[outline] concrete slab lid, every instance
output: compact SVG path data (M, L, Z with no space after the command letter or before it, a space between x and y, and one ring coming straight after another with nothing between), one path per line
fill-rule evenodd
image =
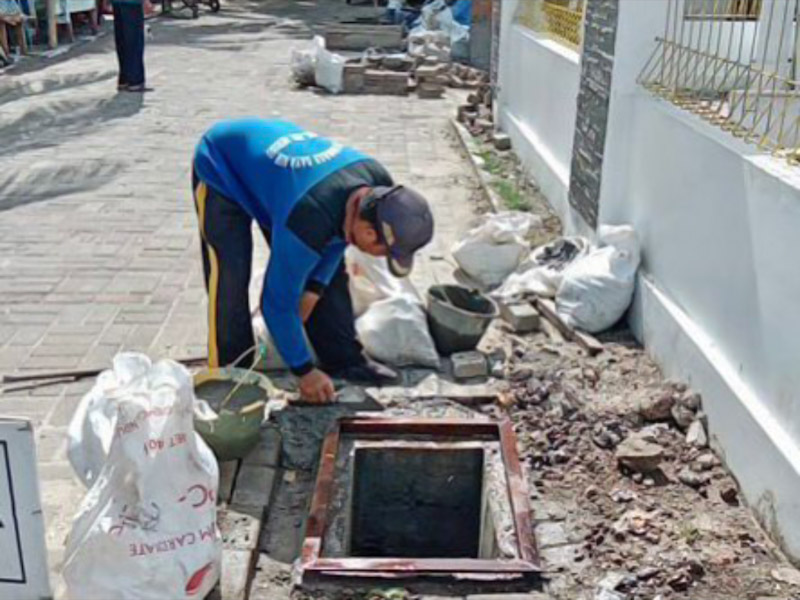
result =
M533 534L532 522L527 489L519 459L515 435L510 420L499 422L455 419L425 419L343 418L326 438L321 453L321 460L299 563L300 578L302 583L324 579L413 579L434 576L464 580L485 581L538 577L541 572L538 552ZM508 478L509 493L517 537L519 559L511 560L435 558L418 559L410 558L374 558L364 557L326 558L322 556L323 540L327 526L327 517L335 483L335 470L340 441L343 435L419 435L470 438L474 436L491 436L499 441Z

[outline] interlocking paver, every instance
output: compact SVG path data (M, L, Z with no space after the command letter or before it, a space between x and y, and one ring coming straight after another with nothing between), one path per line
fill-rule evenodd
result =
M459 99L421 102L415 98L362 96L334 97L293 89L289 83L290 49L307 45L314 25L353 9L340 0L299 3L288 0L235 1L224 4L220 14L203 13L200 20L170 19L151 21L153 36L145 56L153 92L143 96L115 93L116 59L110 34L86 47L76 55L39 68L4 75L0 91L0 308L0 372L104 367L119 350L142 350L157 356L191 356L205 352L206 300L200 266L198 237L190 188L191 154L201 133L220 118L252 115L285 117L373 153L400 179L406 179L432 200L438 228L437 240L422 252L413 280L422 288L432 282L434 268L441 280L448 276L446 263L427 260L432 255L444 255L471 218L469 172L449 134L448 121ZM66 531L84 490L66 467L64 433L82 393L91 386L91 382L0 396L0 414L26 414L38 425L38 450L50 554L59 560ZM256 267L266 254L258 242Z

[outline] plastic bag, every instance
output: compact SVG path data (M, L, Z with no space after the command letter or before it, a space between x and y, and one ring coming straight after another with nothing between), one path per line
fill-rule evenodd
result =
M561 283L565 269L575 260L589 251L591 243L584 237L563 237L535 249L505 281L502 286L492 293L493 297L507 301L521 298L527 295L535 295L554 298Z
M300 86L314 86L316 83L316 65L318 52L324 49L325 45L324 39L320 36L315 36L312 43L314 45L308 49L293 49L291 53L290 65L293 78Z
M439 368L440 360L428 328L427 317L422 303L406 294L375 302L356 322L356 330L367 354L384 363L396 366L419 366Z
M631 302L635 284L635 277L640 261L640 249L637 237L631 226L600 226L598 233L600 246L574 262L565 270L562 282L556 295L557 312L568 325L592 333L600 332L614 325L624 314Z
M99 375L93 387L81 400L70 422L67 433L67 456L76 474L87 488L93 484L106 461L113 436L116 417L118 395L130 382L143 374L143 366L134 362L125 362L120 364L118 369L106 371Z
M67 588L67 597L78 600L134 599L147 600L204 598L219 580L221 557L221 538L216 523L216 493L219 477L217 463L210 449L193 429L194 389L191 375L184 367L172 361L163 361L153 365L145 355L131 353L115 356L113 370L100 376L96 392L107 394L106 403L87 404L87 416L102 406L105 414L114 406L112 422L113 433L107 458L79 509L68 538L63 573Z
M343 78L344 66L346 61L343 56L333 53L325 49L323 39L321 48L315 39L315 43L317 43L317 50L315 66L315 76L316 84L321 87L334 94L338 94L342 92L343 88Z
M385 258L371 256L359 250L354 246L349 246L345 255L346 266L349 277L349 289L352 300L354 312L357 317L362 316L374 302L396 296L406 294L419 301L421 300L415 287L408 278L398 278L392 275L388 268Z
M529 245L526 238L531 228L541 226L541 219L528 213L509 211L487 216L482 223L468 232L465 237L453 246L452 254L461 269L479 284L489 288L499 285L515 270L529 250Z

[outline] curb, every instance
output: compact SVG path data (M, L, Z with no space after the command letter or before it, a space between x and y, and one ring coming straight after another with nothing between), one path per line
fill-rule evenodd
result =
M465 127L453 118L449 120L451 127L456 134L478 180L484 195L491 205L493 212L497 213L504 211L502 198L491 188L492 177L480 167L479 161L482 160L478 154L480 151L477 144Z
M259 554L259 538L267 511L270 506L277 477L281 440L276 428L267 427L262 430L261 441L245 459L220 463L220 482L218 494L217 520L223 542L222 559L222 570L219 583L209 595L207 600L247 600Z

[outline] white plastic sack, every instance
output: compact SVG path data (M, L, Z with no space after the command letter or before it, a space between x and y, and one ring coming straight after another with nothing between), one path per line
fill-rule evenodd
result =
M590 244L586 238L580 237L565 237L536 248L505 281L502 286L493 292L492 296L498 299L508 301L531 295L553 298L561 284L564 272L570 263L589 252Z
M316 69L317 56L320 50L324 50L325 46L324 38L320 36L315 36L312 43L312 47L307 49L293 49L291 53L290 65L293 77L296 82L303 86L312 86L316 84L316 77L315 73Z
M407 295L401 295L375 302L356 322L356 330L367 354L384 363L396 366L419 366L439 368L440 360L428 328L427 317L422 303Z
M348 246L345 255L346 266L349 277L349 289L352 300L355 316L360 317L376 301L401 295L408 295L415 299L420 300L419 294L409 278L399 278L392 275L388 268L385 258L371 256L361 251L354 246Z
M600 246L572 263L566 270L561 284L556 295L556 305L558 313L566 323L573 327L592 333L600 332L614 325L622 316L630 304L635 284L635 277L640 261L640 249L637 237L631 226L600 226L598 233Z
M315 67L315 74L316 84L321 87L334 94L338 94L342 92L343 88L343 73L346 60L343 56L331 52L325 49L323 39L321 48L317 40L320 36L316 36L315 41L317 48Z
M113 434L107 458L80 507L68 539L63 573L69 598L75 600L148 600L204 598L218 581L221 561L221 538L216 523L216 494L219 476L215 457L193 428L193 407L195 400L191 374L174 361L162 361L154 365L145 355L130 353L116 356L113 370L102 374L94 392L106 394L105 403L87 404L87 415L101 406L106 413L114 406L112 421Z
M539 217L527 213L515 211L507 211L486 216L481 224L469 231L464 238L455 244L451 250L454 258L462 270L478 283L488 288L496 287L504 281L507 276L514 272L529 249L529 244L526 238L531 228L540 227L542 222Z
M92 389L81 400L70 422L67 433L67 456L76 474L87 488L93 484L106 461L113 436L117 410L116 401L119 390L128 385L131 380L142 374L136 370L139 365L134 364L131 371L122 364L119 373L112 370L100 373Z

